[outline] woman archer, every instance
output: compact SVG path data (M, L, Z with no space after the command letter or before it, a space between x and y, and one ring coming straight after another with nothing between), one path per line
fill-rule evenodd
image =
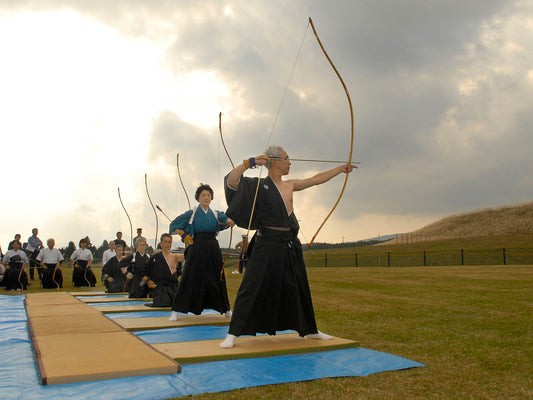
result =
M185 263L182 276L172 308L171 321L176 321L179 313L193 313L197 315L201 314L204 309L213 309L229 318L231 314L225 278L222 268L223 262L220 248L217 237L219 231L234 225L234 221L227 217L224 212L212 210L210 204L214 196L213 188L206 184L202 184L196 189L195 198L200 204L175 218L170 225L169 232L174 235L179 231L185 232L183 236L192 235L193 243L187 247L185 254Z
M72 280L75 287L94 287L96 284L96 278L90 267L93 260L93 254L88 248L88 242L86 238L84 238L79 241L79 248L72 253L70 260L73 265L73 275Z

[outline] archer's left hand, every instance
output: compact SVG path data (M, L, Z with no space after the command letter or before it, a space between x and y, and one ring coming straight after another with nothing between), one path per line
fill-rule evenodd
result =
M357 169L358 167L352 164L348 163L345 164L341 166L342 170L342 172L347 173L353 172L352 171L353 169Z

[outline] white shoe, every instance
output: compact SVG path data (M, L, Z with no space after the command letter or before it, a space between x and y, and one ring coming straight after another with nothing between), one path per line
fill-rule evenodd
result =
M228 334L226 338L223 342L221 342L219 346L222 348L233 348L234 346L236 336L232 335L233 334Z
M177 321L178 319L178 312L172 311L171 315L169 319L169 321Z
M231 318L232 316L232 311L230 310L226 312L225 315L226 318Z
M234 270L233 269L232 274L239 274L239 271L238 270Z
M329 335L326 334L319 331L316 332L318 333L313 334L309 334L304 337L311 339L324 340L329 340L333 339L333 336Z

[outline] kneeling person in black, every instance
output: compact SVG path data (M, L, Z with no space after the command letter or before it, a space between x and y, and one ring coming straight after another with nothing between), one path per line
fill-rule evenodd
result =
M103 267L102 272L102 279L107 289L106 293L115 293L129 291L129 284L131 281L126 278L127 270L126 266L120 267L120 262L123 258L123 246L118 244L115 248L116 255L110 258Z
M142 239L138 239L136 243L136 249L135 253L129 255L121 260L119 264L120 268L126 267L127 271L126 278L131 281L128 283L129 289L129 298L147 298L150 292L150 288L146 285L147 279L144 279L145 275L145 265L149 260L149 256L146 252L146 248L147 244L145 238Z
M153 303L147 303L146 306L155 307L171 307L178 289L178 278L181 274L181 263L184 259L183 254L172 254L170 250L172 246L172 236L167 233L161 234L161 251L152 255L145 268L145 280L147 280L147 284L151 289L151 296L153 299Z
M4 274L4 282L7 290L27 290L28 278L24 269L28 262L29 261L25 253L19 249L19 244L15 242L10 250L7 251L3 258L3 263L8 265Z

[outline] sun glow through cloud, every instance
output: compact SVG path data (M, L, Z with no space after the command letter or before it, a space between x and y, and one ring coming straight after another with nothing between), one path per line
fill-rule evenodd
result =
M24 152L14 152L4 145L0 151L3 164L14 167L18 174L30 180L44 212L51 214L59 209L75 214L87 204L104 209L110 208L102 198L95 198L95 187L98 193L116 193L116 187L121 186L125 192L133 192L137 176L142 176L147 169L146 150L154 117L163 110L171 110L184 121L204 129L212 128L218 124L216 117L223 104L231 110L231 92L225 83L212 71L192 71L175 76L164 66L165 48L161 43L129 38L98 22L70 11L52 12L24 12L0 19L0 45L3 61L0 67L0 107L3 111L0 126L2 133L24 144ZM35 199L30 195L8 201L7 207L31 207ZM62 182L57 192L49 192L50 180ZM19 225L33 224L19 215ZM211 121L205 115L214 115Z

